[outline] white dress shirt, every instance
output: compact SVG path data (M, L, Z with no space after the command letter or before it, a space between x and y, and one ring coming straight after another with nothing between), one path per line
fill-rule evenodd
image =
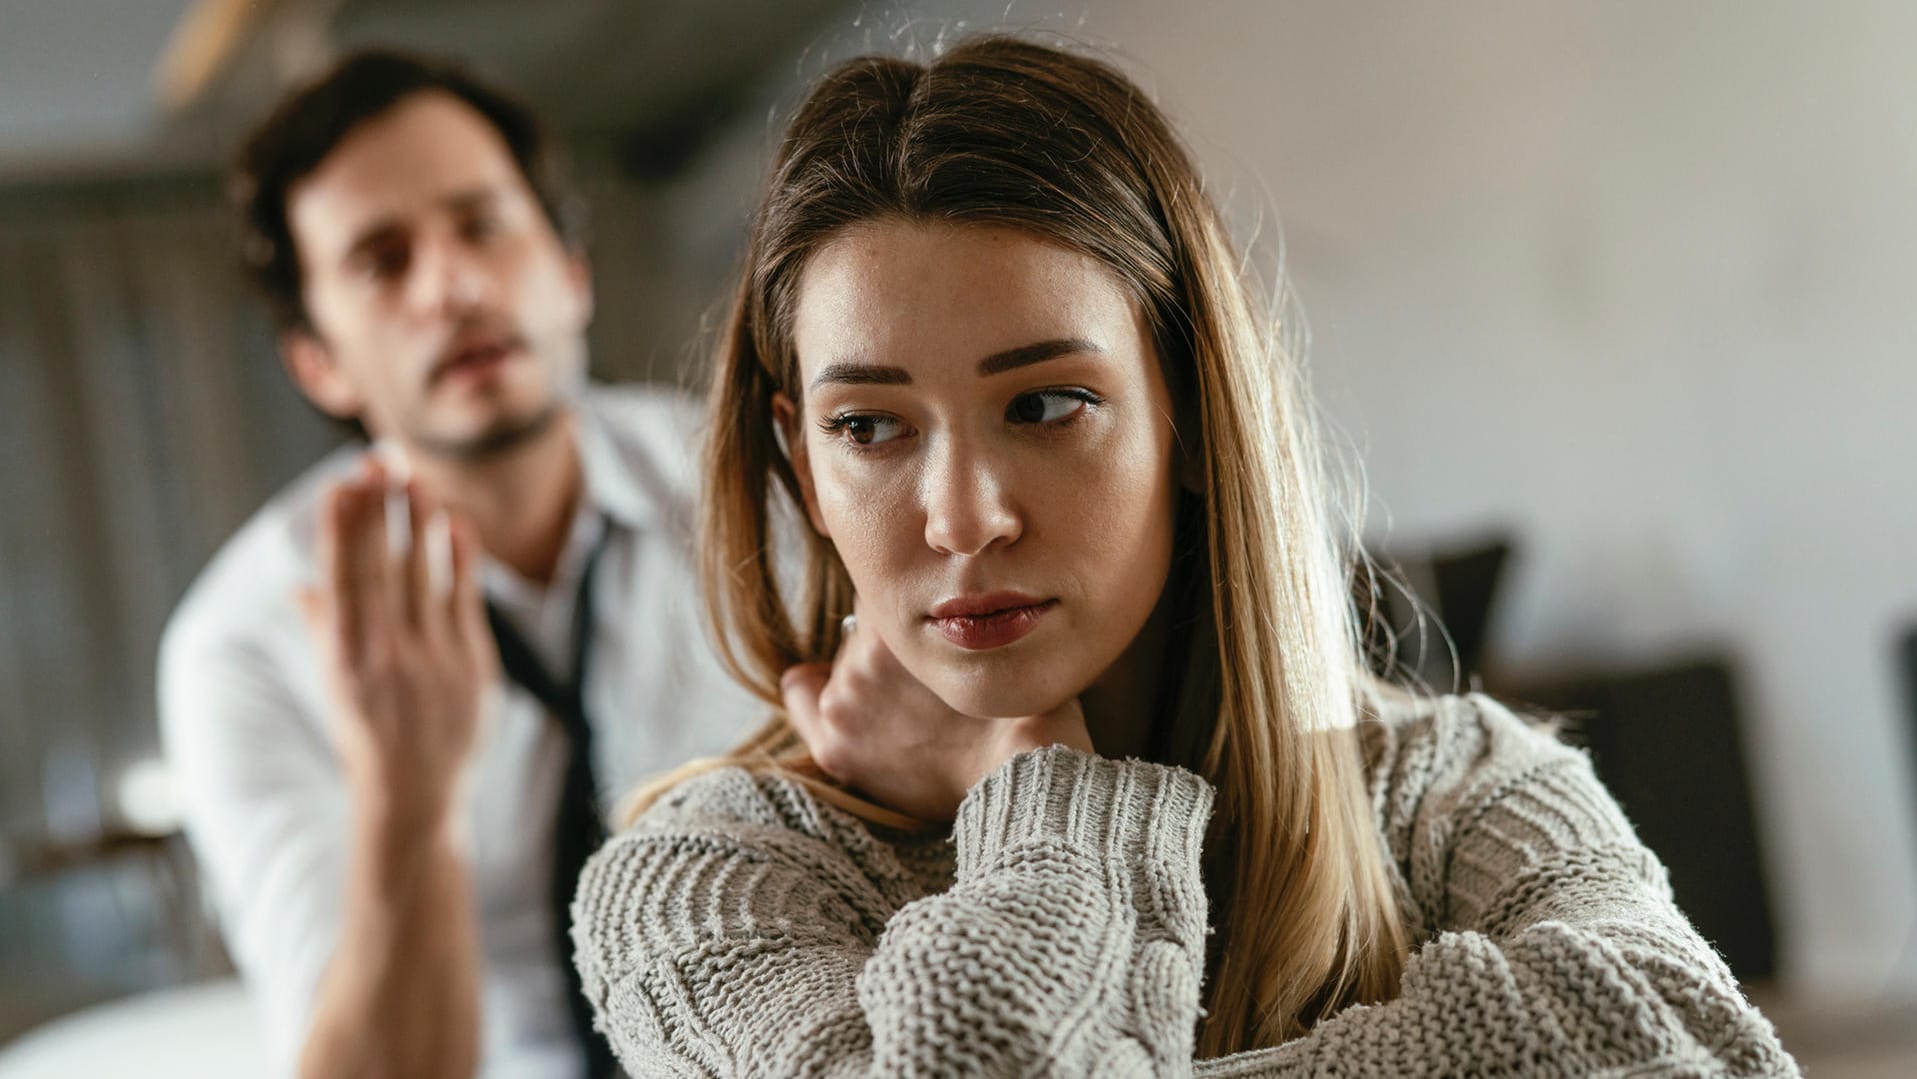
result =
M316 658L293 600L295 587L315 580L316 509L323 490L352 470L363 449L347 448L325 458L263 507L218 553L174 612L161 646L159 689L163 740L182 795L188 833L218 904L229 949L259 1004L274 1065L291 1074L306 1036L314 993L339 936L349 855L349 798L328 732L328 707ZM736 744L767 711L724 673L704 631L693 546L695 416L682 397L653 389L592 387L578 404L578 437L586 492L552 582L543 588L490 560L482 566L483 587L557 677L570 678L572 613L583 565L603 529L611 530L594 577L594 622L586 700L602 809L645 779L694 757L721 753ZM508 683L493 718L482 731L461 816L482 939L481 1075L577 1077L583 1066L570 1023L549 898L553 832L568 746L558 723L526 692Z

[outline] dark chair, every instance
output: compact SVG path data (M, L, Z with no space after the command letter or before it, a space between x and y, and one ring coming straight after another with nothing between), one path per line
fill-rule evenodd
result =
M1484 669L1486 645L1499 586L1514 549L1507 537L1495 536L1484 542L1418 552L1396 551L1379 553L1380 568L1396 580L1386 580L1362 562L1355 568L1353 590L1373 670L1388 676L1410 674L1440 692L1469 686ZM1418 606L1426 617L1421 627Z
M1640 837L1667 865L1676 899L1701 933L1721 951L1734 973L1745 982L1767 979L1776 972L1775 928L1755 820L1732 671L1723 659L1705 658L1652 669L1588 675L1510 690L1500 695L1545 707L1567 717L1566 740L1587 746L1599 775L1635 825Z

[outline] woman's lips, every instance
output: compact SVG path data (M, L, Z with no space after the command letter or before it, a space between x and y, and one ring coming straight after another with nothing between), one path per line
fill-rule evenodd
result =
M955 600L939 605L927 619L949 642L969 650L989 650L1011 644L1033 631L1043 616L1058 605L1056 599L1039 601L1024 596L1010 597L987 596L976 599Z

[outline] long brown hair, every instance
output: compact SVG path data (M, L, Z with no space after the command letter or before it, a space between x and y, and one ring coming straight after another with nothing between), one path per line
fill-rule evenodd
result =
M798 506L797 480L775 427L773 396L801 392L791 330L796 286L809 257L847 226L880 218L1009 226L1098 259L1130 288L1146 316L1181 418L1181 441L1203 459L1203 493L1184 496L1171 589L1188 652L1171 663L1175 693L1158 739L1164 759L1198 770L1220 793L1205 866L1218 934L1199 1049L1208 1056L1279 1043L1350 1003L1379 1001L1395 994L1407 944L1365 789L1357 735L1363 690L1340 542L1328 516L1320 455L1296 360L1283 350L1190 159L1160 111L1119 71L1096 59L1016 38L989 35L961 42L927 64L874 56L842 63L816 85L784 134L723 332L710 399L702 553L709 612L727 666L775 708L784 669L833 655L853 587L831 544L808 529L793 597L776 553L780 518ZM824 780L781 715L726 759L685 768L637 794L633 813L690 772L722 763L787 770L836 803L875 821L904 822Z

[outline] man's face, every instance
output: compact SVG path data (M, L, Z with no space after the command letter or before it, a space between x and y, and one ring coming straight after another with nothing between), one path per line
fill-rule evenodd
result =
M358 419L376 436L395 438L415 452L473 457L514 443L546 426L585 378L584 330L592 312L589 279L583 258L565 248L498 133L480 114L450 94L422 91L358 126L313 171L288 190L287 218L301 265L304 303L313 329L289 334L284 343L288 361L303 390L329 414Z

